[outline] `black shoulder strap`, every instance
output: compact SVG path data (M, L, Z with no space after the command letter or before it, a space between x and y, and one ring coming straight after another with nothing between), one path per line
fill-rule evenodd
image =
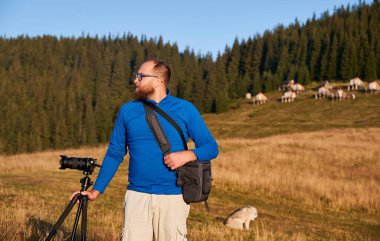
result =
M169 154L171 148L167 138L165 134L162 129L161 125L160 125L156 116L152 109L150 108L146 105L144 105L144 108L146 112L146 119L149 126L155 138L157 143L158 143L160 148L164 154L165 155Z
M159 123L157 118L154 113L153 110L160 114L163 117L175 128L181 137L183 144L185 150L188 150L186 140L182 131L178 125L170 116L157 106L154 104L145 100L143 100L144 107L146 111L147 115L147 119L151 129L154 134L155 137L160 146L160 147L163 145L167 145L164 143L168 143L169 147L169 151L170 153L170 145ZM169 153L165 153L166 149L164 150L161 147L161 150L163 150L164 154L165 154ZM165 140L163 138L164 136Z

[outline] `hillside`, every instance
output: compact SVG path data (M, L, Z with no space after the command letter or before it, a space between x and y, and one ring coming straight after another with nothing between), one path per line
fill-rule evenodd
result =
M227 138L219 141L220 155L214 162L213 174L214 182L212 194L210 199L211 213L206 212L202 204L192 204L188 225L189 229L188 238L193 241L211 241L228 240L232 241L305 240L380 240L380 154L380 128L344 128L304 133L286 134L256 139ZM36 241L46 236L68 202L69 195L80 188L79 180L82 176L82 172L75 170L58 170L59 154L65 154L71 156L89 156L102 160L106 151L106 145L96 148L71 149L10 156L0 156L0 203L2 211L0 215L0 240L25 241ZM89 204L88 241L119 241L119 233L122 222L123 201L128 170L128 156L104 194L97 200ZM223 221L233 210L246 205L251 205L257 208L259 216L251 225L251 229L247 231L232 230L225 227ZM72 212L58 233L59 240L65 240L69 235L72 225L75 211ZM98 168L92 177L96 178Z
M305 85L327 79L331 81L346 81L357 76L366 81L370 81L380 78L380 5L378 0L371 3L360 2L356 5L340 6L332 13L325 12L320 17L312 16L304 23L300 23L296 20L288 26L279 25L273 29L246 39L236 40L232 46L226 46L225 51L214 58L210 55L201 56L188 49L180 53L177 45L169 42L164 42L162 37L148 39L145 35L140 38L130 33L115 37L107 36L96 38L85 36L74 38L50 36L31 37L23 36L12 38L0 37L0 124L5 127L0 129L0 153L12 154L84 146L95 146L101 143L107 143L119 108L124 102L133 99L133 79L142 61L152 57L162 58L169 63L172 69L172 76L170 86L171 94L190 101L203 113L220 113L228 110L228 105L248 92L254 94L260 91L270 92L277 89L281 81L293 79ZM224 132L229 132L229 123Z
M228 240L235 241L258 240L262 241L275 240L380 240L380 178L379 174L380 164L380 94L367 94L355 91L356 99L337 102L313 99L313 85L307 87L308 91L291 103L279 103L280 92L268 92L269 101L266 105L254 106L247 100L241 99L232 104L230 112L219 114L205 114L204 118L219 142L220 154L214 162L214 184L210 203L212 211L207 214L202 204L193 204L188 223L190 240ZM58 170L59 155L95 157L101 162L106 152L106 146L99 146L7 156L0 156L0 201L3 212L0 216L0 240L38 240L49 231L67 203L69 194L80 187L79 180L82 176L81 172L74 170ZM89 206L89 241L117 240L122 220L122 205L128 170L128 155L104 195ZM246 204L258 208L259 216L251 225L251 231L245 232L227 229L223 224L223 219L234 210ZM73 221L71 216L58 234L61 240L68 236ZM94 180L99 169L93 175Z
M251 101L243 99L238 100L232 104L232 108L229 112L220 114L209 114L203 115L206 121L213 134L219 138L254 138L263 137L285 133L290 133L305 132L338 128L363 128L380 127L380 94L366 94L362 91L354 92L356 96L356 100L333 101L326 99L315 100L313 88L317 85L308 85L305 93L298 96L294 102L290 103L281 103L279 99L283 93L275 91L268 93L269 102L266 104L258 106L253 106ZM344 86L341 82L334 86Z

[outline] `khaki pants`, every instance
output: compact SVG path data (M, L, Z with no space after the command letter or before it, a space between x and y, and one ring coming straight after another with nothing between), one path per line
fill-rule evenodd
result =
M125 196L124 209L124 223L122 233L122 241L152 241L153 237L157 241L182 241L187 240L187 233L186 220L189 214L190 206L183 201L182 195L165 195L149 194L128 190Z

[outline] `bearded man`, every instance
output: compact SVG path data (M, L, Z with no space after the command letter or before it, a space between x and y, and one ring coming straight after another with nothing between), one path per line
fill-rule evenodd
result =
M167 86L170 80L171 71L169 66L163 61L156 59L149 59L142 64L134 80L136 100L127 103L122 106L118 114L106 155L95 184L91 191L85 191L80 194L88 196L88 200L94 200L103 193L116 172L128 149L130 158L129 163L129 174L124 206L124 221L122 236L122 241L152 241L153 237L156 241L187 240L187 232L186 221L191 207L183 201L181 187L176 185L176 169L188 162L204 161L214 159L218 154L218 146L204 122L199 112L190 102L171 96ZM196 148L185 151L180 136L174 127L161 116L156 115L171 146L171 153L164 156L152 133L146 120L144 105L141 100L145 100L155 104L168 114L179 126L184 134L186 141L190 138L194 141Z

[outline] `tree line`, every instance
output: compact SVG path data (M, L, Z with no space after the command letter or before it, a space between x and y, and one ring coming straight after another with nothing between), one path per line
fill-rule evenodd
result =
M272 30L241 40L235 39L233 46L227 46L224 51L213 58L211 54L195 54L193 50L187 49L180 52L176 43L164 42L162 37L154 38L138 37L129 33L121 36L101 36L61 37L49 36L29 37L24 35L14 38L0 37L0 124L0 152L9 154L104 143L108 141L118 109L127 101L133 99L133 83L134 75L142 61L151 57L158 57L168 62L172 69L172 79L170 85L171 94L192 101L202 113L213 112L220 113L228 110L230 100L241 97L247 92L255 93L275 90L283 81L294 79L303 84L321 80L346 81L357 76L368 81L376 79L380 76L380 13L379 1L375 0L372 4L360 3L352 6L348 5L336 8L332 14L325 12L318 19L315 15L301 25L297 20L288 26L279 25Z

